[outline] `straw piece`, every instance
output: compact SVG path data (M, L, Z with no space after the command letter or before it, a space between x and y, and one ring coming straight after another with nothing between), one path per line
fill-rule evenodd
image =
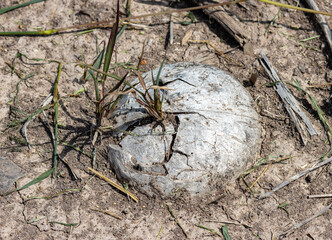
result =
M120 220L122 220L122 217L119 216L111 212L103 210L96 209L92 209L90 210L101 212L109 215Z
M308 197L309 199L314 198L332 198L332 194L320 194L318 195L308 195Z
M99 177L106 181L111 185L119 190L125 194L129 195L135 202L138 202L139 201L137 197L128 191L126 190L120 185L114 182L100 173L93 169L89 167L88 168L88 169Z

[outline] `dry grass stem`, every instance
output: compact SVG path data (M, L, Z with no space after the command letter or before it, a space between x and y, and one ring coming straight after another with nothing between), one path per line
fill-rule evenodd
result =
M111 212L104 210L96 209L92 209L90 210L101 212L109 215L120 220L122 220L122 217L119 216Z
M136 202L140 201L139 200L137 197L127 190L126 190L120 185L114 182L100 173L93 169L89 167L88 168L88 169L99 177L106 181L107 182L111 185L119 190L125 194L127 194Z
M301 172L291 177L289 180L285 181L279 185L271 191L260 195L259 198L260 199L262 199L270 196L275 192L288 185L294 181L311 172L331 162L332 161L332 157L331 157L322 162L318 163L312 167Z
M314 198L332 198L332 194L320 194L318 195L308 195L308 197L309 199Z
M319 216L323 214L327 211L329 210L332 205L332 204L330 204L315 214L301 222L296 224L293 226L291 228L281 235L281 237L286 237L292 233L296 230L300 228L304 225L308 223Z

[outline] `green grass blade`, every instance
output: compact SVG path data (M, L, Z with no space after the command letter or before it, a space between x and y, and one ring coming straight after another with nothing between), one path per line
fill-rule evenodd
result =
M124 95L121 95L117 96L116 100L111 103L113 104L109 104L106 106L104 106L108 108L107 111L107 118L111 118L110 117L112 113L115 109L118 103L121 99L123 96Z
M326 120L325 116L326 116L325 112L322 110L318 104L317 100L313 97L307 91L302 88L300 84L296 79L292 79L295 84L289 83L288 84L300 91L307 95L309 95L308 96L313 107L316 112L317 112L318 116L322 123L325 127L326 128L329 140L330 142L332 139L332 130L330 126Z
M98 86L98 81L97 76L94 75L93 70L89 69L88 71L91 77L92 77L94 81L95 93L97 102L98 101L100 101L100 97L101 99Z
M104 60L105 49L103 49L99 54L94 62L92 66L95 68L100 69L102 64L103 58ZM88 76L87 74L86 80L91 80L89 79L93 76L91 76L93 73L92 69L91 71L88 71ZM96 77L97 79L98 77L98 72Z
M293 9L310 13L319 14L330 16L332 16L332 13L325 12L313 10L311 9L298 7L281 3L272 1L270 0L257 0L268 4L270 4L275 5L281 7L291 9Z
M31 58L24 54L20 52L17 52L17 53L13 61L13 65L14 65L14 61L18 58L22 60L21 61L25 63L23 60L23 57L27 59L27 60L38 61L46 61L45 59L37 58ZM44 63L39 63L42 64Z
M15 9L27 6L31 4L39 3L40 2L47 1L45 0L34 0L24 3L19 4L4 8L0 9L0 15L9 11L15 10Z
M217 235L221 237L222 235L218 232L213 229L209 228L199 224L196 225L196 226L209 231L212 233Z
M113 25L112 29L108 43L106 53L103 70L104 72L108 72L108 71L110 64L116 41L117 31L118 33L119 17L120 13L119 8L119 0L117 0L117 5L116 20L114 24ZM105 75L103 75L103 82L105 81L107 76Z
M84 87L74 93L73 95L76 96L80 94L81 93L86 91L86 89Z
M224 236L225 240L231 240L231 238L228 232L227 225L223 225L225 226L222 226L221 231L222 229L222 235Z
M161 116L162 116L162 105L160 103L160 94L159 96L160 91L159 89L155 89L154 92L154 107L157 113ZM159 86L159 82L161 73L165 60L165 57L162 62L158 71L157 76L155 80L155 82L153 78L153 83L157 86Z
M127 0L126 3L126 17L129 18L131 14L131 0ZM116 40L118 40L124 32L128 26L126 23L124 26L123 24L118 34L117 35Z
M63 141L61 141L61 145L62 144L65 146L70 147L79 152L91 158L92 156L92 155L86 152L75 146Z
M53 97L55 109L54 124L55 125L54 130L54 149L53 160L54 176L56 179L57 158L57 154L58 138L58 101L59 103L58 94L58 86L62 68L62 62L59 62L58 72L54 87L54 90Z
M154 85L159 86L159 81L161 72L165 61L165 58L164 58L158 71L158 73L156 79L156 84Z
M56 29L50 29L52 30L36 31L32 31L16 32L0 32L0 36L38 36L51 35L58 32L58 30Z
M46 200L54 198L62 194L72 193L75 192L79 192L83 190L81 189L67 189L62 191L61 191L54 194L50 196L40 196L42 197L35 196L27 198L30 200L33 199L48 199Z
M77 225L79 223L64 223L56 221L49 221L49 223L60 224L60 225L69 226L73 227Z
M51 169L45 172L40 175L35 179L33 180L21 187L13 190L5 194L6 195L7 195L13 192L22 190L27 188L43 180L49 176L54 172L54 168L51 168Z
M14 127L22 123L31 119L35 116L48 109L54 106L54 104L48 104L50 105L46 105L46 106L39 109L37 111L22 119L17 121L13 121L7 124L9 125L6 126L10 127Z

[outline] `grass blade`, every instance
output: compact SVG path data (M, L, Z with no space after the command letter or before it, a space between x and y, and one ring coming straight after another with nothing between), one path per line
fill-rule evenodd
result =
M154 89L154 108L155 110L162 119L162 102L160 98L160 90L158 89ZM162 62L158 71L158 73L156 79L153 83L154 85L159 86L160 75L165 61L165 57Z
M322 110L318 104L317 100L313 97L305 90L301 87L299 82L295 79L292 79L295 84L289 83L288 84L300 91L302 92L308 96L312 105L314 109L317 113L319 117L319 118L326 129L327 131L328 136L330 143L332 140L332 130L330 126L326 120L325 116L326 116L325 112Z
M55 221L49 221L49 223L58 224L62 225L67 226L73 227L77 225L79 223L66 223Z
M105 51L105 49L103 49L99 54L95 60L92 66L95 68L100 69L101 65L102 65L102 61L104 57ZM87 82L88 79L89 81L92 76L90 76L94 73L92 73L92 69L91 71L87 71L88 73L87 77L85 78ZM98 75L95 77L98 78Z
M293 9L310 13L319 14L330 16L332 16L332 13L325 12L313 10L311 9L298 7L281 3L272 1L270 0L259 0L257 1L263 2L269 4L275 5L281 7L291 9Z
M114 92L119 89L124 82L128 74L127 72L124 77L123 76L122 80L117 83L113 88L109 90L107 94L105 94L105 96L99 101L102 101L110 94Z
M61 144L63 144L65 146L70 147L79 152L91 158L92 156L92 155L84 151L77 147L66 142L62 141Z
M165 61L165 58L164 58L158 71L158 73L156 79L155 85L158 86L159 86L159 81L161 72Z
M45 0L34 0L24 3L15 5L5 8L0 9L0 15L9 11L15 10L15 9L27 6L31 4L40 3L38 2L47 1Z
M54 89L53 98L55 111L54 122L55 127L54 128L54 149L53 160L54 176L56 179L57 158L57 154L58 138L58 105L59 101L58 92L58 85L61 73L62 67L62 62L58 62L59 64L57 77L55 82Z
M33 199L48 199L46 200L54 198L62 194L72 193L75 192L79 192L83 190L81 189L66 189L68 190L64 190L56 193L50 196L40 196L42 197L35 196L27 198L30 200Z
M231 240L231 238L228 232L227 225L223 225L225 226L222 226L221 231L222 229L222 235L224 236L225 240Z
M218 232L213 229L209 228L199 224L196 225L196 226L209 231L212 233L217 235L221 237L222 236L221 233Z
M45 110L46 110L54 106L54 104L48 104L50 105L46 105L46 106L39 109L35 112L24 118L20 120L10 122L7 126L10 127L14 127L22 123L31 119L35 116L39 114Z
M0 32L0 36L38 36L51 35L58 32L58 30L56 29L50 29L52 30L36 31L32 31L16 32Z
M110 64L116 41L117 31L118 31L119 19L120 12L119 9L119 0L117 0L117 7L116 20L114 24L113 25L109 40L107 47L103 70L104 72L108 72L108 71ZM103 75L103 82L105 81L107 76L105 75Z
M5 194L6 195L7 195L13 192L22 190L27 188L43 180L49 176L54 172L54 168L51 168L51 169L45 172L40 175L35 179L33 180L21 187L13 190Z
M178 220L175 214L169 204L166 204L167 207L171 215L174 219L177 224L180 228L187 239L189 239L189 236L188 235Z

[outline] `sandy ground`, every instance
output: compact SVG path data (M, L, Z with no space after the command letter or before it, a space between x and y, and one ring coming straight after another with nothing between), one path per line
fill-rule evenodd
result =
M221 238L195 225L200 224L219 231L226 223L231 239L276 239L293 226L311 217L330 203L329 199L316 198L308 199L307 195L331 193L331 165L326 165L292 183L266 199L258 200L260 194L269 191L294 175L312 166L329 150L326 131L313 108L308 97L291 87L292 91L319 133L308 141L305 147L297 131L258 60L262 51L266 54L284 81L289 82L294 78L314 97L326 115L327 122L331 124L330 86L312 87L312 85L330 83L332 79L331 56L321 30L312 15L292 10L282 10L272 26L265 32L279 8L256 1L251 1L227 8L233 18L239 20L254 47L245 51L220 26L201 11L194 11L196 19L194 24L181 25L187 13L174 13L174 43L167 48L166 62L194 61L216 66L230 73L242 83L252 95L261 118L262 132L262 143L255 162L267 157L271 160L287 159L279 163L260 166L244 179L251 185L257 179L251 193L241 179L235 179L225 184L219 193L197 204L188 202L185 198L173 199L148 198L129 185L130 190L140 198L137 204L97 177L93 178L86 168L92 164L90 158L62 145L58 146L60 155L69 162L80 178L74 181L65 164L59 163L59 176L56 180L50 177L24 190L0 197L0 239L185 239L185 236L168 210L166 203L171 207L190 239L216 239ZM72 63L79 59L88 63L92 62L102 41L107 41L111 29L97 29L84 35L75 31L44 37L0 37L0 122L0 155L13 161L26 171L26 176L17 181L16 187L22 186L51 168L53 148L44 119L39 116L29 125L29 139L33 146L32 151L18 141L23 139L18 128L6 128L8 123L15 119L7 102L16 95L16 86L20 79L9 67L18 52L32 58L63 61L64 66L59 85L60 96L71 94L85 87L87 91L78 98L71 98L60 107L59 120L60 126L59 139L91 152L90 136L86 132L94 122L93 83L80 81L84 70ZM115 1L81 1L47 1L9 12L0 16L1 31L16 31L59 28L96 21L102 21L114 17ZM165 53L165 43L169 26L169 15L161 15L137 20L139 26L128 28L123 34L116 45L116 63L137 63L143 43L146 42L144 70L153 69L159 65ZM16 107L26 113L34 112L53 87L57 72L57 63L33 64L38 62L25 59L15 61L16 68L23 77L34 72L34 76L20 83ZM285 239L332 239L332 211L328 211L288 235ZM132 16L194 6L190 1L161 1L132 0ZM107 133L98 147L97 161L98 171L117 182L107 160L106 145L115 141ZM234 64L216 53L214 49L203 44L181 45L181 40L188 31L193 31L191 40L207 40L242 65ZM84 187L82 191L58 195L50 199L29 199L34 196L50 196L67 189L78 189ZM316 3L323 11L332 12L331 3L320 0ZM252 73L259 73L256 83L253 87L248 81ZM1 8L19 3L17 1L3 0L0 4ZM121 220L97 211L92 209L107 210L119 216ZM303 46L294 40L302 40L319 35L320 36L305 42L310 48ZM49 121L53 122L54 111L50 109L47 113ZM297 1L286 1L295 6ZM120 74L127 70L114 70ZM286 203L285 209L277 207ZM74 225L67 226L52 221ZM326 17L331 27L332 20Z

